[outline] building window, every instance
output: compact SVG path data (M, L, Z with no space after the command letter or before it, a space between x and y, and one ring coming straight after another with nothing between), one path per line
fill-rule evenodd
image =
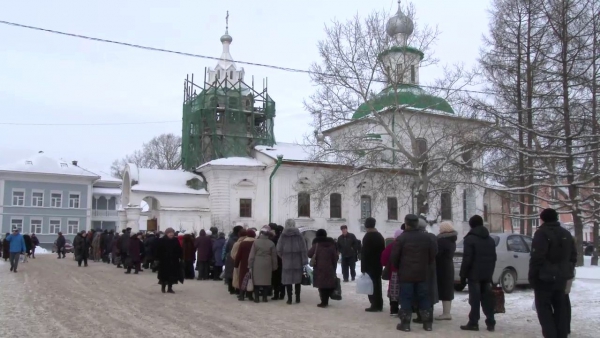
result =
M411 65L411 83L416 83L416 77L415 66L413 65Z
M417 152L417 156L420 157L427 154L427 140L422 138L418 138L417 140L416 138Z
M62 202L62 193L51 193L51 207L57 208L61 208Z
M233 79L234 75L233 71L230 71L230 79Z
M77 220L69 220L68 222L68 226L67 233L70 234L77 234L79 231L79 221Z
M23 219L11 219L11 228L14 232L15 229L22 233L23 229Z
M469 148L469 150L466 150L461 154L463 162L467 167L472 168L473 164L472 159L472 152Z
M298 217L310 217L310 194L305 192L302 192L298 194Z
M31 219L30 222L30 232L33 234L38 234L42 233L42 220L38 219Z
M43 205L43 201L44 193L42 192L32 192L32 201L31 205L37 207L42 207Z
M484 215L483 219L484 217L484 222L488 223L488 205L486 204L484 204L484 209L483 211Z
M403 67L401 63L398 63L397 66L396 70L397 82L402 83L403 81L404 76L403 71Z
M337 218L342 218L342 199L341 194L337 193L332 193L330 196L330 218L334 219Z
M387 200L388 220L398 220L398 202L396 197L388 197Z
M69 193L69 208L79 208L80 206L80 195L71 193L70 195Z
M452 197L450 192L443 192L442 191L440 200L441 208L441 214L442 220L452 220Z
M371 217L371 197L367 195L363 195L362 197L361 195L361 219L365 219Z
M49 223L49 233L52 234L58 234L61 230L60 231L61 225L61 221L59 220L50 220Z
M25 192L23 191L13 191L13 196L12 205L15 206L24 206L24 200Z
M468 221L468 194L466 189L464 190L463 191L463 213L463 221Z
M245 218L251 218L252 216L252 200L250 199L240 199L240 217Z

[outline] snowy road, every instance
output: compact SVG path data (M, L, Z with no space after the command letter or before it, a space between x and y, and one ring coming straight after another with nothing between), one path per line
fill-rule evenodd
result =
M136 275L124 275L123 270L101 263L91 263L88 268L78 268L70 256L64 260L57 260L54 255L39 255L37 259L21 265L17 274L9 273L8 263L0 262L0 337L12 338L37 337L246 337L397 337L402 334L395 330L396 320L386 313L370 314L363 311L367 304L366 297L354 294L354 284L344 284L344 301L333 302L329 309L317 309L318 296L314 288L303 289L301 305L289 306L282 302L270 302L266 304L243 303L228 295L222 283L191 281L175 287L176 295L161 294L155 274L147 272ZM434 333L425 333L415 324L412 336L445 337L541 337L535 313L531 309L532 299L531 290L522 290L507 296L507 314L497 316L497 332L493 334L487 332L471 333L460 332L458 326L464 323L468 312L465 293L457 294L453 309L454 321L434 324ZM574 284L573 307L573 338L597 336L600 325L600 282L587 281Z

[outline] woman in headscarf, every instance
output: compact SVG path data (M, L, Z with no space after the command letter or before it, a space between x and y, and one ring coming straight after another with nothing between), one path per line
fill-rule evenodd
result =
M318 288L321 301L317 306L321 308L325 308L328 307L330 295L336 287L337 283L337 277L336 273L338 258L338 254L335 241L331 238L327 236L327 232L323 229L319 229L316 233L316 237L313 241L312 247L307 254L309 258L314 258L315 263L314 268L314 277L313 286Z
M233 228L233 230L228 239L226 244L223 249L222 256L225 263L224 278L228 286L228 290L230 294L236 294L236 289L233 285L234 265L234 260L231 254L233 247L239 239L239 232L244 229L242 226L238 225Z
M156 257L159 262L157 277L162 288L162 292L165 293L166 286L168 288L167 293L174 293L172 286L174 284L178 284L179 281L183 282L183 278L181 268L182 249L178 239L175 236L175 232L173 228L168 228L165 232L165 236L161 238L157 241L157 246Z
M194 246L194 242L193 238L191 234L185 234L183 237L183 245L182 249L183 251L184 269L184 273L185 279L194 279L195 275L194 268L194 263L196 260L196 251Z
M224 247L226 243L225 235L223 232L219 232L216 239L213 241L212 246L214 265L214 269L213 280L218 281L223 280L221 276L223 270L224 260L223 262L222 252Z
M94 262L99 262L101 258L101 249L100 244L101 234L99 231L94 233L94 236L92 242L92 257Z
M259 237L255 241L250 251L248 264L252 275L254 287L255 299L256 303L260 302L259 296L262 294L262 301L267 302L270 291L272 279L272 273L277 270L277 255L274 243L269 238L272 229L268 226L266 226L261 229Z
M282 272L281 283L285 288L287 292L287 305L292 304L292 285L294 285L296 299L296 303L300 303L301 284L304 271L304 267L308 264L308 260L306 242L304 238L296 227L294 219L288 219L285 223L285 227L279 239L277 246L277 252L282 261Z
M389 272L389 283L387 295L389 300L390 306L390 316L398 316L399 308L399 297L400 287L398 279L398 269L390 262L390 258L394 245L395 247L396 241L395 241L403 232L403 228L396 230L394 234L394 241L387 245L387 246L382 253L381 258L381 263L384 268Z
M245 295L247 296L249 300L254 301L252 290L248 290L247 288L242 282L246 276L249 272L249 261L250 253L254 244L256 237L256 233L252 230L247 230L247 235L241 242L238 249L235 260L235 266L239 269L240 290L240 294L237 300L244 301Z
M240 244L246 238L247 234L247 230L242 228L238 233L238 239L232 248L230 256L231 256L234 269L233 270L233 277L232 284L235 289L237 294L241 293L240 292L240 285L243 275L240 279L239 270L236 264L236 259Z
M454 266L453 259L456 249L457 233L454 229L452 223L448 221L445 221L440 224L439 233L437 237L438 252L436 256L436 263L437 283L439 300L442 300L443 314L435 318L437 320L451 320L451 305L454 298Z

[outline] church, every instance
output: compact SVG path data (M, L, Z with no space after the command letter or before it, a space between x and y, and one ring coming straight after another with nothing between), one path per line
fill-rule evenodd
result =
M257 81L236 64L230 52L233 39L227 28L221 39L222 53L215 67L206 69L202 78L189 76L185 79L182 136L182 170L160 170L139 168L132 164L126 166L122 186L122 209L119 213L120 226L137 230L141 218L146 218L158 227L154 230L174 229L197 232L214 226L227 233L236 225L259 228L268 223L283 224L286 219L294 219L299 228L312 230L323 228L334 238L341 233L340 226L345 225L360 238L364 232L363 223L367 217L375 217L380 232L388 238L401 226L405 213L422 213L410 185L397 187L394 192L375 201L373 187L357 176L338 186L331 188L323 203L317 203L311 194L312 188L325 174L335 175L354 170L334 156L319 157L320 147L329 142L333 144L347 133L362 132L368 117L374 111L385 113L388 119L401 114L413 114L416 121L434 120L436 124L459 123L467 125L469 121L460 121L447 100L429 94L419 86L419 67L424 53L406 44L414 28L412 20L399 9L397 13L387 21L386 32L394 46L380 54L392 84L357 108L350 121L332 128L315 132L315 143L308 145L276 142L274 136L276 105L269 93L267 80ZM460 237L469 230L467 219L474 214L485 214L484 189L475 184L463 185L457 184L452 190L432 200L425 214L435 233L435 224L442 220L452 220ZM384 128L370 127L367 137L372 141L390 144Z

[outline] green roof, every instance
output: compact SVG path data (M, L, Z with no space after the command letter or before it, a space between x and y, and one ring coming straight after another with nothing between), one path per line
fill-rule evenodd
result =
M391 86L384 89L372 99L360 105L352 117L352 119L359 119L369 115L374 111L381 111L385 109L400 106L405 106L409 108L433 110L454 114L454 111L448 102L443 98L431 95L418 86L406 84L403 84L396 87Z

